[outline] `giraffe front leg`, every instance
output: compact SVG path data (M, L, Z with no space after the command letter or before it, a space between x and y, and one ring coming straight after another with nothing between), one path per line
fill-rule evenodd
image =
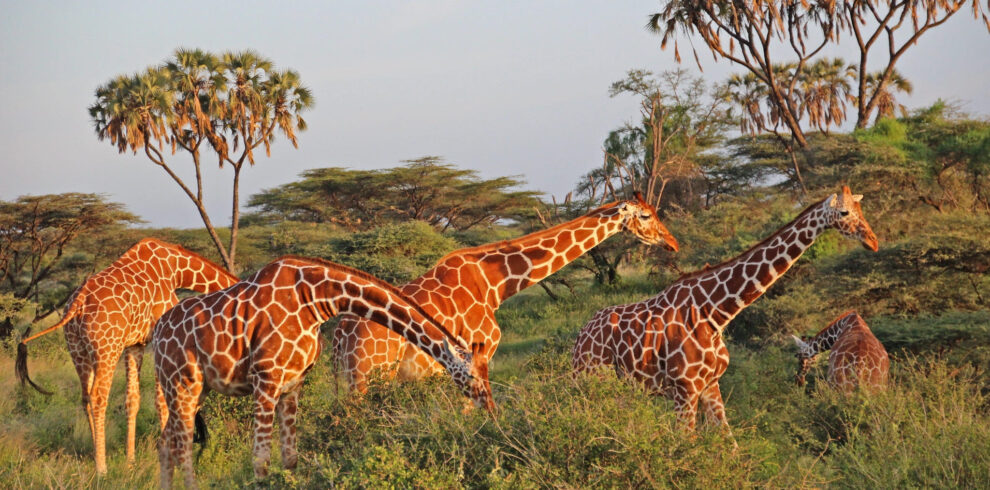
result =
M279 398L279 386L274 382L256 375L253 384L254 403L254 441L253 445L254 467L254 474L256 478L264 478L267 474L267 469L271 455L271 438L276 408Z
M699 394L691 381L685 381L677 380L674 385L673 392L673 399L678 420L682 428L689 432L694 432L696 424L697 408L699 400Z
M283 393L279 400L278 407L278 412L280 428L281 453L282 457L283 467L289 470L295 469L298 459L296 448L296 417L298 406L298 400L301 389L297 388L287 393Z
M140 403L139 373L141 366L143 355L143 346L130 346L125 351L126 375L127 381L125 405L127 414L127 433L126 460L129 466L134 464L135 456L136 419L139 411Z
M732 441L734 447L738 449L738 445L734 438L726 416L724 404L721 395L718 381L715 381L705 389L700 398L700 402L706 418L707 423L720 428Z

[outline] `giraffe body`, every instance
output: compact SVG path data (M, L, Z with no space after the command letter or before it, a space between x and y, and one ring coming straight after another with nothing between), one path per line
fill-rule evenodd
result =
M550 275L609 237L623 230L631 231L640 241L651 245L662 244L670 250L677 250L677 243L660 221L652 207L638 196L633 200L611 203L569 222L512 240L455 251L442 258L437 265L420 277L400 288L454 334L469 343L483 345L480 354L488 360L498 347L501 334L494 313L506 299ZM401 379L417 379L440 371L441 367L426 355L389 330L369 320L344 316L334 333L333 342L335 358L349 376L351 387L360 392L366 391L366 377L374 369L385 369L387 377L397 375Z
M877 250L877 239L863 217L858 201L862 196L852 196L846 186L840 199L834 196L810 206L789 224L736 258L682 277L654 297L638 303L608 307L597 312L580 332L572 352L572 366L576 373L610 365L621 376L629 376L640 381L652 392L672 398L679 416L688 429L694 429L699 403L709 421L728 428L718 381L729 364L729 355L722 336L725 327L740 311L761 296L777 279L781 277L822 232L829 228L836 228L847 237L858 238L868 249Z
M19 378L29 381L26 371L26 350L22 347L30 340L63 327L69 351L81 383L83 406L87 416L93 439L95 464L98 473L106 473L105 448L105 417L113 373L121 356L125 355L127 383L126 395L127 429L126 459L129 463L134 461L135 427L139 404L139 374L144 348L151 338L151 328L160 315L177 303L175 289L182 288L202 292L219 290L237 282L237 278L212 262L184 248L155 239L143 239L104 270L91 276L73 293L61 321L48 329L22 341L18 354Z
M493 409L485 359L463 350L464 345L393 287L365 273L323 260L288 256L268 264L250 278L217 292L185 300L161 317L153 333L156 373L160 384L159 407L166 422L159 449L162 487L170 488L173 470L178 464L184 471L187 489L195 486L191 455L191 444L194 417L208 389L232 396L254 396L254 466L256 477L264 476L270 456L271 436L275 414L279 415L283 463L290 469L296 465L295 436L295 417L301 383L320 353L319 325L341 312L372 319L400 332L408 340L431 354L449 371L457 386L480 406Z
M889 375L889 357L882 344L873 334L864 320L854 311L849 311L840 316L811 339L793 338L799 349L797 356L799 363L799 369L796 379L800 387L804 385L805 377L817 355L830 349L827 379L830 386L845 393L850 393L860 387L872 391L881 390L886 387Z

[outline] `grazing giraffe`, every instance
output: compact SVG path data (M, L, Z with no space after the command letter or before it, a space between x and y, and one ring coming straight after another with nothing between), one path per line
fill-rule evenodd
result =
M482 344L480 355L489 360L497 348L501 334L494 313L506 299L552 274L611 236L623 230L631 231L641 242L651 245L661 244L674 252L678 247L676 240L660 221L654 209L637 192L635 199L607 204L577 219L515 239L455 251L445 256L431 270L402 287L402 291L414 300L455 335L472 344ZM385 374L403 379L417 379L440 371L441 367L417 349L410 349L402 338L372 321L344 316L335 331L333 341L335 359L348 375L352 389L362 393L366 391L366 377L373 369L393 367Z
M159 448L162 487L169 488L175 465L183 468L187 489L195 486L191 449L194 415L207 391L212 390L231 396L254 395L254 473L259 478L266 474L275 412L279 415L283 464L290 470L298 462L295 447L295 418L299 393L306 373L312 366L320 353L319 326L330 318L345 312L386 325L438 360L449 372L457 386L481 408L494 409L487 377L487 360L463 349L467 345L449 332L393 286L360 271L319 259L285 256L269 264L250 277L226 289L185 300L161 317L154 330L152 344L159 387L158 404L163 420L167 420Z
M26 359L26 343L64 326L68 348L82 386L82 401L92 433L96 471L101 474L106 472L105 449L105 417L113 373L122 353L126 360L127 391L126 395L127 431L126 458L129 464L134 462L135 429L140 396L138 379L144 348L150 339L152 326L159 316L178 302L175 290L181 288L204 293L219 290L237 282L237 278L203 257L180 246L149 238L140 241L104 270L91 276L73 293L61 321L49 328L20 342L15 366L18 378L45 392L28 378Z
M835 195L811 205L796 218L766 239L735 258L682 277L654 297L638 303L608 307L597 312L580 332L572 352L572 365L575 372L583 372L599 366L613 366L617 374L630 376L644 383L650 391L672 398L681 421L689 431L694 429L699 400L709 421L728 427L718 381L727 368L729 357L722 335L726 326L740 311L758 298L786 272L819 235L829 228L835 228L846 237L858 239L868 249L876 251L879 242L864 217L859 202L862 195L851 195L848 187L844 187L840 198Z
M810 369L815 358L819 353L832 349L829 355L828 382L832 387L845 393L850 393L859 386L871 390L880 390L886 387L889 373L889 360L887 352L862 318L854 310L843 314L813 337L804 339L792 336L799 350L797 356L799 363L799 369L796 378L798 386L805 385L805 376Z

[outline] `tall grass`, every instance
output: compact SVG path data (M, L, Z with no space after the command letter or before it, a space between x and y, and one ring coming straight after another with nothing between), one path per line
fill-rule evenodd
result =
M505 339L494 359L492 377L499 410L494 418L466 408L464 400L443 376L422 383L396 384L375 381L363 399L348 395L325 355L309 375L303 392L299 425L300 464L295 472L284 471L276 455L269 477L255 482L250 466L251 398L208 397L204 410L212 438L196 462L197 477L204 487L261 486L303 488L522 488L577 487L595 488L658 487L987 487L990 483L990 410L984 381L986 312L954 312L941 317L868 319L892 353L892 387L877 396L841 396L828 389L813 370L809 389L796 388L792 378L796 367L791 346L773 339L762 344L730 342L731 364L721 383L733 435L702 425L696 434L685 434L677 426L669 400L647 396L639 387L610 374L571 377L568 354L575 334L595 309L606 305L642 300L659 287L645 276L626 273L627 283L552 302L536 288L515 297L498 313ZM5 346L0 365L0 483L16 488L150 488L157 485L156 437L159 429L153 407L152 358L144 360L137 463L129 469L124 461L123 368L117 372L108 415L108 476L95 477L88 429L79 402L79 386L61 338L52 336L31 347L31 372L40 383L56 391L51 398L20 388L12 376L11 345ZM944 327L956 334L937 336L933 330Z

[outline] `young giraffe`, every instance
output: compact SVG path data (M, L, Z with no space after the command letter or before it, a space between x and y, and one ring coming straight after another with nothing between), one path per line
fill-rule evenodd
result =
M295 448L295 417L299 392L306 373L320 354L319 327L330 318L347 312L386 325L439 361L450 373L457 386L479 406L493 409L485 359L463 349L466 345L429 316L424 310L394 287L363 272L318 259L287 256L270 263L254 275L222 291L184 300L160 318L155 328L152 341L159 388L159 408L166 423L159 449L162 487L169 488L175 465L183 468L187 489L195 485L191 454L191 443L194 417L206 392L212 389L229 396L254 396L254 469L256 477L264 477L269 459L274 415L279 412L282 458L286 468L293 469L297 460Z
M425 274L403 286L402 290L458 337L483 346L479 354L489 360L497 348L502 334L493 314L506 299L552 274L609 237L623 230L631 231L641 242L651 245L661 244L669 250L677 251L677 242L657 217L655 210L637 193L635 199L608 204L572 221L515 239L451 252ZM334 332L333 342L335 358L349 375L351 388L362 393L366 391L366 377L373 369L393 367L386 375L396 375L394 367L400 361L398 372L400 379L417 379L440 371L441 367L417 349L412 349L397 335L369 320L344 317Z
M805 383L805 376L810 369L815 357L820 353L831 349L829 356L828 382L834 388L846 393L852 392L859 386L872 390L879 390L885 388L888 380L889 360L887 352L862 318L854 310L843 314L811 339L792 336L799 350L797 356L799 363L799 370L796 376L797 384L802 387Z
M140 241L104 270L88 278L73 294L61 321L49 328L21 341L15 363L17 376L41 391L28 377L26 361L26 343L43 335L64 327L68 348L82 386L82 401L92 433L96 471L101 474L106 472L105 449L105 417L113 373L123 352L126 360L127 391L126 395L127 431L126 460L131 464L134 460L135 430L140 396L138 379L144 348L150 339L152 326L159 316L178 302L175 291L180 288L205 293L225 288L237 282L237 278L212 262L180 246L153 239L145 239Z
M833 227L848 237L858 239L868 249L877 251L878 241L864 217L859 202L862 196L851 194L847 186L840 197L834 195L809 207L791 222L760 243L733 259L682 277L654 297L638 303L609 307L598 311L580 332L572 352L572 366L576 373L611 364L619 375L628 375L644 383L653 393L661 393L673 399L680 419L690 431L694 429L699 399L709 421L728 427L718 381L727 368L729 357L722 335L724 328L740 311L761 296L775 281L781 277L822 232Z

